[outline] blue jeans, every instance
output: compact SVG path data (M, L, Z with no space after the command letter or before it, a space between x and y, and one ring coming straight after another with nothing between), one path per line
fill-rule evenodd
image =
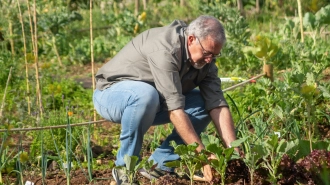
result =
M160 104L159 95L156 89L152 86L146 83L138 81L121 81L102 91L98 90L94 90L93 100L96 111L104 118L112 122L121 124L120 145L115 164L118 166L125 166L124 157L126 154L130 156L139 156L142 146L144 135L152 125L159 125L169 123L170 121L167 110L163 110ZM207 127L211 120L207 110L205 108L203 99L200 94L199 90L194 90L185 94L185 105L184 109L190 119L197 134L200 135L203 130ZM149 159L158 164L157 167L167 171L173 171L173 168L166 167L165 163L169 161L178 160L179 156L174 153L174 148L170 145L170 141L174 141L178 144L184 144L184 142L174 129L172 132L154 152Z

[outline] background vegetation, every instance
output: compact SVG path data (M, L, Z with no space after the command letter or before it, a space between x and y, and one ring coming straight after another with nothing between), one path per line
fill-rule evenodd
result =
M329 149L330 107L330 68L330 41L329 37L330 9L330 0L302 0L300 10L296 0L282 1L256 0L171 0L167 1L153 0L140 2L136 1L118 1L94 0L90 12L90 2L82 0L40 0L36 1L22 0L6 0L0 2L0 82L1 109L0 110L1 131L0 167L3 173L9 173L15 169L22 174L33 164L39 164L38 169L43 172L43 165L51 155L58 161L70 163L77 161L74 154L84 150L85 156L83 161L90 166L93 162L89 155L90 139L102 146L117 146L119 126L112 126L117 130L105 139L96 134L104 131L97 125L71 128L70 124L103 119L94 114L92 99L92 84L82 82L92 82L92 76L99 66L112 57L132 38L146 29L167 25L175 19L180 19L189 22L202 14L214 15L223 23L228 37L228 41L222 52L223 56L216 61L219 68L219 77L238 77L246 79L262 73L263 64L272 64L274 68L274 81L263 77L255 83L225 93L230 104L239 137L245 139L241 146L248 152L251 145L260 144L275 134L288 141L307 140L309 151L296 158L308 155L313 149ZM146 143L151 145L151 152L171 129L161 127L154 130L155 134L146 135ZM11 132L15 128L43 127L55 125L68 125L64 128L40 131L20 132ZM214 129L210 126L205 133L214 136ZM237 83L223 83L223 89ZM18 159L26 154L28 163ZM90 16L92 15L92 39L91 41ZM30 143L28 148L21 147L26 142ZM242 9L237 8L238 2L242 3ZM18 168L17 163L26 167ZM275 173L273 179L278 179ZM299 9L302 13L300 20ZM107 167L114 165L110 162ZM325 144L319 145L322 140ZM113 154L117 153L114 147Z

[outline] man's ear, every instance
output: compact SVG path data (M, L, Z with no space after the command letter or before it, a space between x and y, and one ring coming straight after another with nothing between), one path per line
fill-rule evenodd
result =
M195 36L193 35L188 35L188 36L187 40L188 38L187 43L189 47L195 39Z

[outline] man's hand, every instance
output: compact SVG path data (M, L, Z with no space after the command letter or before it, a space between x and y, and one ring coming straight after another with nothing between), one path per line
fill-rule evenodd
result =
M210 182L214 179L213 178L212 169L210 165L207 164L203 166L203 173L205 181Z
M212 169L210 165L208 164L207 164L203 166L203 173L204 179L202 180L209 182L211 182L213 179ZM214 154L210 154L208 158L208 160L215 160L217 159L215 155Z

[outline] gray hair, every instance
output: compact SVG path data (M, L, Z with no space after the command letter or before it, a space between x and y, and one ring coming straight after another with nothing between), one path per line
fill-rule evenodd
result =
M186 30L186 34L189 35L193 35L197 37L202 40L206 39L209 35L213 38L215 42L223 44L227 41L226 40L225 31L222 25L219 21L219 20L212 16L205 15L201 15L190 23L187 28Z

